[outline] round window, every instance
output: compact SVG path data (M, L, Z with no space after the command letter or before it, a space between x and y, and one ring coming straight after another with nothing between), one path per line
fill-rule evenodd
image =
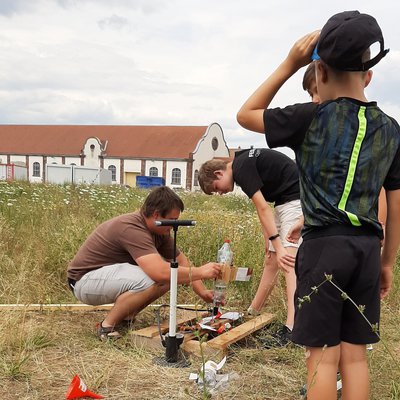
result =
M215 136L212 140L212 148L214 151L217 150L218 146L218 140Z

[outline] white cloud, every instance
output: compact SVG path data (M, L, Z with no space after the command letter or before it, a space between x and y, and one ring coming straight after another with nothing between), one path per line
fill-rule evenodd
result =
M330 15L348 8L348 1L339 0L332 4L322 5L320 1L309 0L306 7L300 2L285 0L279 1L252 0L220 1L167 0L1 0L0 5L0 98L2 105L0 113L0 123L143 124L206 125L212 122L220 122L230 147L266 146L263 135L244 131L236 122L236 112L251 93L276 67L287 54L294 41L306 33L322 26ZM375 15L380 24L391 52L376 68L373 81L367 92L370 99L377 99L385 111L385 105L395 118L400 119L400 112L397 99L400 88L400 29L397 19L400 9L400 2L389 0L384 8L373 0L353 1L352 8ZM282 87L271 105L284 105L309 100L301 88L302 70Z
M107 28L119 30L125 28L129 28L130 23L128 19L114 14L111 17L105 18L97 22L101 30L102 29L107 29Z

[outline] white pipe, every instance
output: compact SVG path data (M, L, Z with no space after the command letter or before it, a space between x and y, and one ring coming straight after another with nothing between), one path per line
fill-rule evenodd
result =
M170 280L170 309L169 332L169 336L171 337L175 337L176 335L176 318L177 296L177 290L178 272L178 268L171 267Z

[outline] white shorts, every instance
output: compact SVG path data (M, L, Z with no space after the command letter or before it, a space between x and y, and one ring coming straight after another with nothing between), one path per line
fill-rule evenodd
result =
M287 241L286 237L290 229L298 220L302 216L302 212L300 200L294 200L289 202L275 207L274 210L274 215L275 223L283 245L283 247L293 247L298 248L302 241L301 237L298 243L292 243ZM271 241L269 241L269 251L275 251L272 245Z
M155 284L155 283L139 266L127 263L120 263L102 267L87 273L79 280L75 283L74 290L74 294L77 299L85 304L96 305L114 303L118 296L127 291L138 292L145 290Z

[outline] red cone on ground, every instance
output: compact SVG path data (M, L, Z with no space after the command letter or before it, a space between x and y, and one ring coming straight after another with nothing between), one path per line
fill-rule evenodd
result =
M81 379L78 375L75 375L71 382L70 386L66 395L66 399L75 399L87 397L92 398L99 399L103 399L103 396L99 395L96 394L87 389L87 387L85 383Z

